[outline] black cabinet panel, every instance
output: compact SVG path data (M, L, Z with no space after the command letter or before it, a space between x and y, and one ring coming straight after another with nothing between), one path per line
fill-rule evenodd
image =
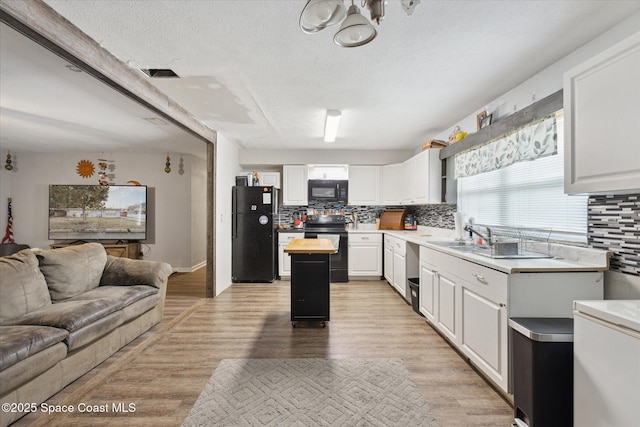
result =
M330 309L330 294L329 290L330 282L330 263L328 254L292 254L291 300L291 321L304 320L313 320L328 321Z

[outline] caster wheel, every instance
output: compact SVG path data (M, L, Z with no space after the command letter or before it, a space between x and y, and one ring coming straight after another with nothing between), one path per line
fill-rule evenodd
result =
M291 323L293 328L296 328L297 324L297 323L296 321L292 321Z
M324 321L321 322L321 327L324 328L326 327L326 322Z

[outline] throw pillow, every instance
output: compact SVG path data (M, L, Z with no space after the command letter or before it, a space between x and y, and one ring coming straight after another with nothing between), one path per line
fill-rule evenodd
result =
M88 243L79 245L70 246L63 248L36 251L36 255L40 262L40 269L44 275L53 301L62 301L98 287L107 259L106 251L100 243Z
M0 257L0 322L23 315L52 303L46 281L38 266L38 261L32 250L26 249L9 256Z

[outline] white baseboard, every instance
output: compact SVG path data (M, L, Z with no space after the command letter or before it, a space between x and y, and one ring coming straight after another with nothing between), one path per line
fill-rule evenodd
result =
M199 263L189 268L190 267L185 267L175 268L174 267L173 272L182 273L191 273L205 266L207 261L203 261Z

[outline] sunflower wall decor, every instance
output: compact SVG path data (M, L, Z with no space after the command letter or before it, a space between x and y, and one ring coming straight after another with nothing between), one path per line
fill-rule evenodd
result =
M77 174L83 178L88 178L94 175L95 169L94 165L91 161L87 160L82 160L80 161L79 161L76 167Z

